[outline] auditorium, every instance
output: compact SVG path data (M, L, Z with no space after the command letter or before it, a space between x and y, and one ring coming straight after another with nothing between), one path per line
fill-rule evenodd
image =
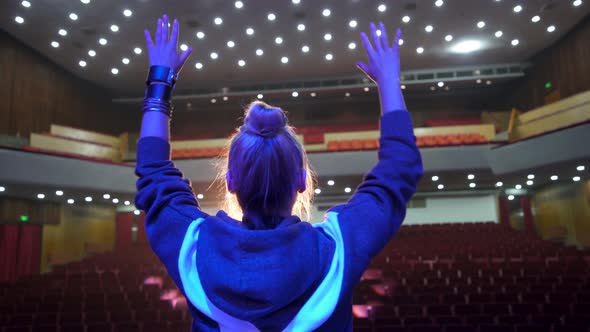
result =
M590 0L68 0L1 0L0 29L0 332L539 332L590 332Z

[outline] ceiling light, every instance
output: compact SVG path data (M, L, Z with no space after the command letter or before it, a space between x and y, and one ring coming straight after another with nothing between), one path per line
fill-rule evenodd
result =
M67 30L63 29L59 29L58 34L62 36L66 36L67 34Z
M436 187L440 190L444 189L444 185L442 184L440 184Z
M509 200L511 201L515 199L515 196L513 195L509 195L508 197L508 201Z
M111 72L113 75L117 75L119 72L120 71L116 68L112 68L111 71Z
M329 186L333 186L335 183L335 181L333 180L328 180L327 183Z
M381 31L379 28L377 31L376 29L376 34L377 36L381 36Z
M300 3L300 0L292 0L292 3L297 5L298 4Z
M187 45L183 43L183 44L180 45L180 49L183 51L186 51L188 49L188 45Z
M477 79L476 82L477 84L481 84L482 82L482 80L481 79Z
M503 34L503 32L499 30L500 31L496 31L495 33L495 37L500 38Z
M557 175L553 175L549 178L553 181L554 181L558 180L558 176Z
M214 98L212 98L211 101L211 103L215 103L218 101Z
M114 198L113 197L112 202L115 204L119 203L119 199L118 198Z
M126 205L126 206L130 205L130 201L126 200L125 202L124 200L124 205Z
M324 36L324 40L329 41L332 39L332 35L330 33L326 33Z
M352 50L356 48L356 44L354 42L350 42L348 45L348 47L351 51Z
M528 176L527 174L527 179L531 180L535 178L535 175L533 174L529 174Z
M44 199L45 197L46 196L42 193L38 194L37 193L37 198L40 199Z
M56 41L52 41L51 44L52 47L57 48L58 48L60 44L58 44L60 43Z
M298 95L299 95L297 91L293 91L291 95L293 96L291 97L298 97Z
M281 62L284 64L288 63L289 60L288 57L284 56L281 58Z
M141 211L140 213L140 210L136 210L138 209L134 210L134 215L140 215Z
M32 4L28 1L22 1L21 4L23 7L29 8L31 5Z
M242 1L236 1L234 4L236 8L240 9L243 8L244 5Z
M0 192L3 192L7 189L5 187L1 186L0 187Z
M475 178L475 175L471 174L470 174L466 177L470 180L471 180Z
M515 189L519 189L518 190L522 189L522 185L518 184L516 186L515 184Z
M198 193L200 194L197 194L197 199L204 199L204 195L202 193Z
M484 21L480 21L477 23L477 27L481 29L482 28L484 28L486 24L485 23Z
M576 170L579 171L583 171L585 170L585 166L584 165L580 165L576 167Z
M434 182L438 181L439 179L439 177L435 175L436 176L432 176L431 180Z
M531 180L527 180L526 184L529 186L533 185L535 183Z
M459 42L452 46L451 51L455 53L459 53L464 54L473 52L479 50L481 47L481 42L476 40L466 40Z
M357 22L357 21L353 19L354 20L350 20L348 24L350 28L356 28L358 23Z
M137 47L135 48L134 49L134 53L138 55L142 53L142 49L138 47Z
M20 24L24 23L24 19L22 17L18 16L15 17L15 22L19 23Z
M444 4L444 1L442 0L438 0L436 1L435 2L435 6L440 7Z
M280 37L276 37L275 39L275 43L280 45L281 44L283 43L283 38L279 36Z
M79 0L84 4L89 4L90 2L90 0Z
M333 55L329 53L325 55L325 59L328 61L334 60L333 59Z
M54 193L58 196L63 196L64 192L60 190L58 190Z
M476 187L476 183L470 183L469 186L471 188L475 188Z
M126 58L122 58L122 63L126 65L130 63L130 59Z
M495 186L498 187L502 187L503 186L503 182L499 181L497 182L496 182Z
M377 8L379 12L383 12L386 11L387 8L385 4L380 4Z
M547 31L550 32L554 32L556 29L557 28L553 25L552 25L548 27L547 26Z
M203 68L203 64L201 62L197 62L195 65L195 68L200 70L201 69Z
M575 176L571 179L575 182L577 182L581 180L581 177L579 176Z
M345 97L350 97L350 93L348 92L346 92L345 95Z
M214 20L214 24L219 25L221 25L223 23L223 19L220 17L215 17Z
M238 65L241 67L245 66L246 62L244 60L240 59L239 61L238 59Z
M404 40L400 38L398 41L398 45L400 45L400 46L404 44Z
M67 200L67 203L70 204L74 204L75 203L74 199L71 199L71 198Z
M491 85L492 83L492 81L491 80L487 80L486 83L486 85Z
M92 201L92 197L88 196L86 197L85 198L86 203L87 202L91 202Z
M513 10L513 11L517 13L521 12L523 8L522 7L521 5L518 5L514 7Z
M298 24L297 26L297 30L302 31L306 30L305 29L305 25L303 24Z
M433 27L432 25L428 25L425 27L425 31L430 33L431 32L433 31Z
M349 187L346 187L344 190L345 193L349 193L353 190Z
M259 99L263 99L263 94L258 94L257 97Z
M442 82L439 82L437 83L438 87L443 87L444 86L444 82L440 81Z
M204 32L200 31L199 30L196 34L196 37L199 39L203 39L205 36Z
M322 11L322 15L325 17L329 17L331 14L331 10L329 9L325 9Z
M540 20L540 16L536 15L532 17L531 20L533 23L539 22Z
M227 46L230 48L233 48L235 45L235 43L231 40L227 42Z
M117 32L119 31L119 27L116 25L111 25L110 29L111 29L112 32Z
M431 91L435 91L437 89L433 86L431 86L430 89Z
M310 49L309 46L305 45L303 47L302 45L301 51L304 53L308 53Z
M126 9L123 11L123 15L127 17L133 16L132 15L132 11L130 9Z
M253 35L254 33L254 29L250 27L249 26L246 30L246 34L249 35Z
M362 89L366 92L369 92L370 88L369 87L365 87Z
M407 16L402 17L402 21L405 23L409 23L411 19L410 17L406 15Z
M577 7L581 5L582 3L582 1L580 0L577 0L573 1L573 6Z
M212 59L214 60L218 58L218 54L215 52L214 52L210 53L211 60Z
M110 194L104 194L103 197L105 199L110 199L111 195L110 197Z
M453 36L449 34L450 35L446 35L445 38L446 41L449 42L453 40Z
M74 21L76 21L78 19L78 15L74 13L70 13L69 16L70 19Z
M100 38L99 40L99 44L104 46L105 45L108 43L107 39L103 38Z
M310 95L312 97L316 97L317 95L315 92L311 92Z
M403 90L407 89L406 88L406 85L403 85L402 83L401 88Z
M517 39L515 39L511 41L512 46L517 46L519 44L519 40Z
M276 15L274 13L270 13L267 15L267 19L270 21L274 21L276 19Z
M419 47L416 49L417 53L422 54L424 52L424 48L423 47Z
M259 56L263 55L264 51L261 49L257 49L256 51L256 55Z
M82 60L79 61L79 66L82 67L86 67L87 64L86 61Z
M314 190L315 194L320 194L321 193L321 189L319 188L317 188Z

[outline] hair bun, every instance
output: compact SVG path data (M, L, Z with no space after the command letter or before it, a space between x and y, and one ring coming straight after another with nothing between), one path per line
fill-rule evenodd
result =
M274 136L287 126L288 122L285 114L281 108L273 107L261 101L254 101L248 108L244 120L244 125L242 129L250 133L263 137L270 137Z

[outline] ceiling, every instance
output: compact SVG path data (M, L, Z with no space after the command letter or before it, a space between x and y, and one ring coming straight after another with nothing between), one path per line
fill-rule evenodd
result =
M384 21L391 37L395 27L402 27L404 43L401 48L402 69L412 70L511 63L521 63L556 41L590 12L590 1L556 0L407 0L403 1L335 0L281 0L241 0L242 8L237 8L235 1L198 0L188 1L124 0L29 0L26 8L20 0L0 1L1 28L77 76L111 89L119 97L137 97L143 94L143 82L148 64L143 35L144 28L154 29L156 18L165 13L179 19L181 28L179 41L195 49L183 72L179 88L186 91L202 88L230 88L245 84L257 84L359 76L354 62L365 59L358 32L368 30L369 21ZM450 49L456 42L474 40L481 42L481 50L466 54L455 54ZM216 16L224 20L220 26L213 23ZM348 26L351 19L358 21L355 29ZM310 51L304 54L300 49L306 44ZM274 13L277 19L269 21L268 13ZM211 51L218 54L216 61L210 58ZM246 33L248 26L255 30L251 36ZM66 36L59 35L60 28L68 31ZM275 37L284 39L281 45L275 43ZM106 45L99 44L100 37L108 40ZM401 20L404 15L411 18L406 24ZM453 36L451 43L444 40L448 34ZM357 44L353 51L347 47L352 42ZM323 16L324 9L330 9L330 16ZM70 13L77 14L77 20L69 19ZM432 25L432 32L425 32L426 25ZM205 34L201 40L195 35L200 31ZM134 54L135 47L141 48L142 54ZM518 4L523 8L518 13L513 10ZM541 18L536 23L531 20L536 14ZM328 32L333 37L329 42L324 37ZM324 57L329 53L334 57L330 62ZM289 60L285 65L280 61L285 55ZM258 48L263 50L263 56L255 55ZM132 12L131 16L124 16L125 8ZM515 38L520 42L517 46L510 45ZM112 68L118 68L118 75L111 74ZM299 23L306 25L303 31L298 30ZM111 31L111 25L117 25L118 32ZM425 48L422 54L417 53L418 46ZM476 25L481 21L486 23L482 29ZM226 45L230 40L236 45L232 48ZM555 26L553 33L546 30L549 26ZM243 68L238 65L239 59L245 61ZM502 31L502 37L495 37L496 31ZM90 49L97 53L94 57L89 56ZM194 67L197 62L202 64L201 70ZM128 64L121 63L123 58L130 59ZM52 47L52 42L59 42L59 47ZM385 11L379 11L380 5L385 5ZM18 15L24 23L16 23ZM78 64L85 60L85 68Z

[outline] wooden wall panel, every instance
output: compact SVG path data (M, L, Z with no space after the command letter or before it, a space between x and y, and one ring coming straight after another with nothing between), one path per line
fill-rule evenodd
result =
M553 91L545 89L545 83L551 82L553 89L557 90L560 98L565 98L590 89L590 15L581 22L556 43L538 54L531 59L532 67L527 70L527 76L512 83L505 91L507 96L506 100L508 106L513 106L525 111L544 105L546 96Z
M28 136L32 132L39 132L48 131L52 123L117 135L124 131L124 125L117 120L117 115L112 106L111 93L107 90L76 77L35 51L16 40L5 32L0 31L0 72L2 77L0 84L0 134Z

